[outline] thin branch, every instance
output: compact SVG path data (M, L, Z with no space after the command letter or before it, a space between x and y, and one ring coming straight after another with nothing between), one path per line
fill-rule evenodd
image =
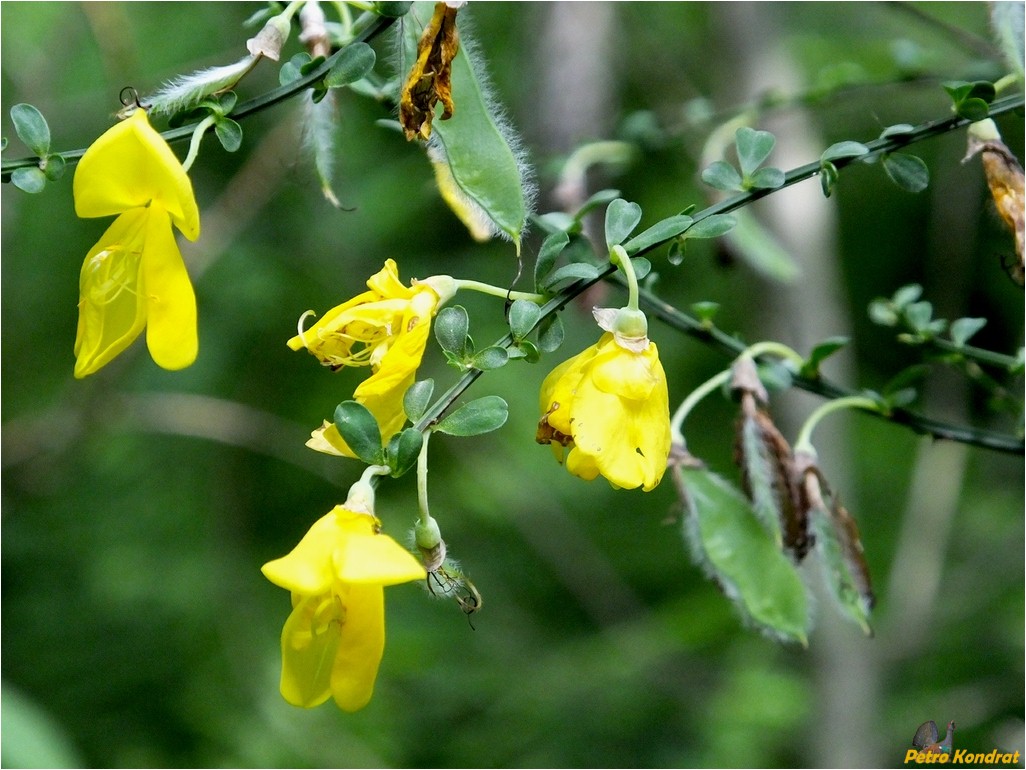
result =
M1022 439L1012 435L939 421L909 410L897 408L887 413L869 412L877 417L908 427L918 433L1007 453L1024 454L1026 445ZM704 324L646 290L641 290L641 301L644 308L673 328L719 349L734 358L746 349L747 344L715 327ZM963 118L951 117L925 123L905 134L886 137L866 144L870 151L869 155L839 159L833 163L840 170L856 161L883 154L969 125L970 121ZM819 172L821 163L817 160L786 172L783 187L773 189L761 189L740 193L717 203L693 215L695 223L715 214L728 213L779 190L813 177ZM423 431L442 416L483 372L471 369L432 405L415 427ZM542 306L538 323L555 313L594 284L617 273L617 268L610 264L594 278L579 280L569 285ZM862 395L820 377L814 379L796 376L793 383L803 390L832 399ZM999 100L990 105L990 114L994 116L1022 108L1025 102L1022 95ZM513 335L507 334L493 344L508 349L514 345ZM633 256L639 256L667 244L677 235L653 244Z
M238 121L273 106L302 92L324 78L344 51L344 46L306 75L288 84L248 100L232 111L231 118ZM351 43L368 41L379 35L391 26L397 19L368 13L360 17L354 26L355 36ZM41 160L37 155L23 158L0 162L0 182L10 182L11 175L17 168L38 167ZM169 144L190 139L198 122L160 133ZM77 163L88 148L82 148L58 153L69 166Z

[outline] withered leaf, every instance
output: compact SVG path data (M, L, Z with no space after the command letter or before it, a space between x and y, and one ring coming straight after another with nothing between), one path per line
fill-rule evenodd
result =
M810 548L806 510L800 504L790 445L778 430L768 412L757 407L754 393L745 390L742 395L742 413L738 423L735 447L735 461L741 471L742 486L760 520L770 533L790 550L797 561L801 561Z
M440 119L445 120L453 115L455 109L452 96L451 67L459 46L456 19L457 9L440 2L435 5L433 16L418 41L417 58L406 80L401 93L399 117L407 140L411 140L418 136L426 140L430 137L435 105L440 101L443 106L443 113Z

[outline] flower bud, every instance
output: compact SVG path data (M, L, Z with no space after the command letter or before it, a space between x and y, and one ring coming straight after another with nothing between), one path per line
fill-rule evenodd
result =
M290 21L283 13L269 19L257 35L247 41L247 48L252 56L263 56L274 61L279 61L281 50L289 35L291 26Z

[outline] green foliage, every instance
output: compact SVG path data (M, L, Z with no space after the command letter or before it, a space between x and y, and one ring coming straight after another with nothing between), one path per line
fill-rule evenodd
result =
M843 348L850 342L850 338L837 336L829 338L815 345L800 370L800 375L809 378L815 378L819 376L822 362Z
M808 611L805 588L794 566L775 543L773 538L753 515L747 500L723 479L706 469L676 469L680 477L685 501L684 534L696 559L710 574L745 617L762 629L781 638L807 643Z
M329 88L337 88L352 84L368 75L374 67L376 59L375 51L368 45L362 42L357 42L343 48L324 80L324 85Z
M995 98L996 92L993 84L987 81L968 82L964 81L952 81L941 85L952 99L955 115L973 121L985 120L989 115L989 105Z
M382 443L382 438L379 427L373 415L364 405L354 401L343 401L335 408L334 423L340 434L359 459L368 464L382 464L385 458Z
M508 404L501 397L492 395L479 398L462 405L438 422L434 429L440 432L455 436L476 436L496 430L506 423L508 416Z
M522 340L533 330L541 317L541 313L537 304L524 300L515 300L510 307L508 319L511 333L515 342Z
M44 191L47 181L57 181L63 174L66 165L63 157L59 154L50 154L51 139L49 125L40 111L31 104L19 103L11 108L10 115L19 139L39 158L38 166L15 169L11 175L11 182L19 189L32 195Z
M735 136L736 149L741 170L740 172L725 161L715 161L702 172L702 181L717 189L742 192L755 189L776 189L784 184L784 173L779 169L771 167L760 168L772 151L776 140L770 132L755 130L745 125L737 129Z
M886 153L882 158L882 164L888 176L898 187L912 193L917 193L926 189L929 184L929 170L922 158L906 153L894 153Z
M436 120L432 125L432 144L439 148L458 188L494 225L497 230L519 244L528 216L528 200L531 183L514 150L518 143L511 130L500 118L483 71L483 65L470 57L465 40L452 63L452 99L461 106L447 121ZM409 61L416 61L416 46L421 30L419 24L407 23L404 27L404 49ZM426 19L433 9L433 3L414 4L413 14L422 8Z
M444 308L439 312L434 324L434 333L437 341L451 363L460 361L473 351L473 345L469 335L469 317L465 308L458 305Z
M641 205L618 198L610 203L606 211L605 224L605 237L607 249L612 250L613 246L621 244L639 224L642 216Z
M390 439L386 453L387 464L392 468L392 477L400 477L413 468L417 462L424 440L424 434L420 431L413 428L407 428Z
M430 379L413 382L404 395L403 404L405 414L410 422L418 422L424 415L430 402L434 389L434 381Z

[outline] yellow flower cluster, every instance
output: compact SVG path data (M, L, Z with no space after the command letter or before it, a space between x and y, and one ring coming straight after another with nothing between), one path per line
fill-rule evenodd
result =
M284 626L281 637L282 667L280 690L286 701L297 706L312 708L332 697L344 711L356 711L369 703L385 645L383 587L426 578L424 567L392 538L380 533L380 524L373 514L372 503L361 502L359 494L352 491L345 506L337 506L314 524L296 547L286 556L266 563L261 571L273 583L292 592L293 609Z
M130 117L108 130L82 155L72 184L77 215L86 218L120 215L86 256L81 272L78 328L74 349L76 357L75 377L91 375L129 346L146 327L148 349L155 363L171 371L191 365L198 352L195 294L173 234L172 223L190 240L198 238L200 230L199 214L189 177L163 138L150 126L144 109L137 109Z
M336 369L346 366L369 366L373 374L357 387L352 398L365 406L375 416L385 442L401 428L406 419L402 403L403 395L412 384L428 343L431 321L441 304L451 298L457 289L450 276L435 276L407 287L400 282L396 263L389 258L382 269L367 281L368 290L329 311L310 328L300 330L287 344L294 350L305 348L326 366ZM327 423L314 431L308 444L311 448L331 454L355 457L332 423Z
M541 418L536 438L538 442L550 444L557 459L563 463L565 448L570 450L565 459L568 472L590 481L601 473L614 487L632 489L641 486L646 492L658 485L665 470L671 443L667 383L655 343L623 340L610 330L597 343L555 368L544 381L540 393Z

